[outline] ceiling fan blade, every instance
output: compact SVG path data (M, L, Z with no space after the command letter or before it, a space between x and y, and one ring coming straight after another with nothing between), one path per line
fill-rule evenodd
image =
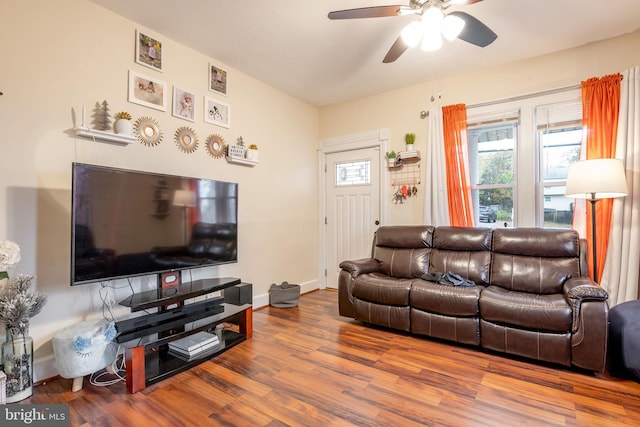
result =
M448 15L453 15L465 20L465 25L458 38L465 41L480 47L485 47L492 43L497 37L497 35L490 28L474 17L464 12L456 11L448 13Z
M399 36L389 50L383 60L383 63L389 63L393 62L399 58L409 47L407 43L405 43L401 36Z
M366 18L381 17L398 16L401 11L415 10L407 6L397 5L391 5L389 6L379 6L359 8L336 11L329 12L328 17L330 19L353 19Z
M474 4L483 0L452 0L451 4L462 5L469 5Z

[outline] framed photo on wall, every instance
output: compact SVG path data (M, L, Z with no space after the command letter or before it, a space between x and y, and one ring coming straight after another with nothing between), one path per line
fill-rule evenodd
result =
M226 128L230 128L230 106L226 103L220 101L209 97L205 97L204 117L204 121L208 123L214 124Z
M162 42L155 37L143 32L136 30L136 63L154 69L158 71L162 71L162 63L163 57Z
M190 121L195 122L196 99L195 94L191 91L179 88L174 85L173 92L173 99L172 116Z
M228 76L227 71L213 65L209 64L209 90L220 94L227 95L227 80Z
M168 98L166 82L161 81L151 77L129 70L128 101L134 103L163 111L167 111Z

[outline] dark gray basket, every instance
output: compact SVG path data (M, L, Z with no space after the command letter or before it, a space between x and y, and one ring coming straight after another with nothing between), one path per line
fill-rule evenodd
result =
M269 298L271 306L279 308L286 308L295 307L298 305L300 296L300 285L290 284L283 281L281 285L272 284L269 290Z

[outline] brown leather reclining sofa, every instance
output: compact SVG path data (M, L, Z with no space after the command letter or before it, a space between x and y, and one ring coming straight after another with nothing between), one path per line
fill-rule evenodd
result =
M586 244L575 231L532 228L495 229L421 226L385 226L379 228L374 237L372 256L364 259L342 262L339 278L339 313L367 323L484 348L523 357L596 371L604 371L606 363L608 321L607 293L587 276ZM473 282L463 286L455 286L423 279L439 278L439 273L453 273Z

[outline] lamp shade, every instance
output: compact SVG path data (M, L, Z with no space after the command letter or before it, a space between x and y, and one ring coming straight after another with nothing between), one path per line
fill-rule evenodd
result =
M627 186L624 166L622 160L605 158L607 159L594 159L579 161L574 163L569 166L565 193L566 197L581 199L598 199L622 197L627 195Z
M195 192L187 190L176 190L174 196L173 204L176 206L191 207L197 206L196 205Z

